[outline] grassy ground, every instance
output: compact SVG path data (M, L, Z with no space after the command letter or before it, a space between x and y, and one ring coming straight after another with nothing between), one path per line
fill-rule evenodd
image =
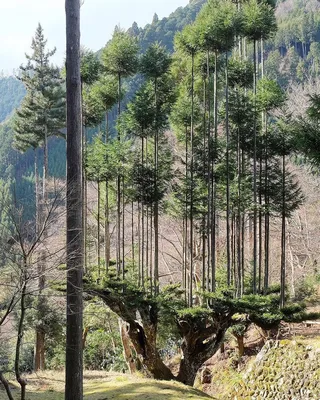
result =
M136 376L113 374L108 374L99 371L85 373L84 380L84 399L87 400L204 400L210 397L197 390L190 388L176 382L166 382L143 378ZM28 376L27 396L27 400L64 400L64 386L63 373L55 372L47 372L39 374ZM15 387L12 391L16 399L19 400L19 390ZM0 389L0 400L6 400L7 398L4 391Z

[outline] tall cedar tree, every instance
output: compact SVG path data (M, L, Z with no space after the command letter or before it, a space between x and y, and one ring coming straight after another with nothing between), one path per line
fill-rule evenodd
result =
M98 78L101 71L101 65L99 60L96 54L92 51L83 47L80 52L81 58L80 62L81 84L82 115L82 145L83 157L86 150L87 137L86 139L86 124L90 116L88 112L85 118L84 116L84 93L86 90L86 86L93 85ZM87 185L85 168L83 168L83 219L84 241L84 264L85 270L87 267L87 200Z
M103 74L99 79L92 89L92 93L97 95L105 114L105 144L109 143L109 113L114 105L117 103L119 95L118 90L116 77L109 75ZM109 180L105 180L105 194L104 217L104 234L105 238L104 249L105 263L107 272L109 267L110 261L110 234L109 191Z
M171 62L170 57L164 48L155 43L149 47L142 58L141 65L141 72L152 81L154 88L154 110L155 108L154 138L154 192L157 192L159 161L159 133L158 114L160 111L158 101L158 88L159 80L168 72ZM154 214L154 278L153 276L155 294L158 294L159 290L159 202L156 200L153 206Z
M189 232L190 263L189 272L189 285L188 296L189 305L192 306L193 302L193 291L194 269L194 206L193 202L194 190L194 143L195 101L195 92L194 88L195 74L195 58L196 54L199 49L199 32L196 25L194 24L186 27L181 34L177 36L177 46L181 48L191 59L191 81L190 100L191 104L190 125L190 162L189 175L186 171L187 181L190 176L190 201L189 224L190 227ZM185 240L188 244L188 239Z
M257 44L259 40L266 40L276 31L277 27L273 8L265 1L260 2L256 0L249 0L249 2L245 3L242 8L243 18L243 23L244 35L253 42L254 79L253 84L254 97L257 93L258 73L258 64L257 66L258 53ZM254 140L253 157L253 237L253 293L257 293L257 259L258 253L257 232L258 193L257 182L257 144L257 121L255 118L254 123L253 142ZM254 108L256 109L256 104L254 104Z
M138 53L139 47L135 38L133 38L128 34L120 30L117 26L112 39L105 47L102 54L102 62L106 72L116 77L118 81L118 118L120 117L121 111L121 96L122 80L135 74L138 68ZM122 259L122 272L124 275L124 240L123 236L121 245L121 209L123 208L122 199L122 193L121 188L122 176L117 176L117 220L116 224L117 238L117 258L118 273L120 273ZM122 228L124 224L124 214L122 211ZM121 136L118 130L118 141L121 142Z

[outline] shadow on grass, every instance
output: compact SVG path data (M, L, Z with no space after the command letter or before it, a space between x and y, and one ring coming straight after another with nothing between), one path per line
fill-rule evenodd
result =
M138 382L122 381L114 382L107 383L102 383L90 384L90 388L86 387L84 399L87 400L162 400L199 400L211 399L213 398L197 390L186 387L182 387L178 384L174 383L170 383L156 381L152 382Z
M175 382L155 381L132 381L126 378L119 377L119 378L109 382L98 381L86 383L84 391L84 400L204 400L209 399L213 400L213 398L201 392L190 387L183 386ZM31 391L31 387L27 392L26 400L64 400L64 392L50 391ZM13 393L15 400L19 399L20 391L14 389ZM4 392L0 390L0 400L8 400Z
M30 390L29 392L27 388L26 399L27 400L64 400L64 394L62 393L47 391L45 392L41 391L33 392ZM20 391L14 390L13 389L12 394L13 395L15 400L20 400ZM5 392L1 390L0 391L0 400L6 400L8 399Z

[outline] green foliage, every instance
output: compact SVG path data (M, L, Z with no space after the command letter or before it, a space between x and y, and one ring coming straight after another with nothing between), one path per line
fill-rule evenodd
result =
M101 70L101 65L99 60L97 56L93 51L83 48L81 49L80 60L80 71L82 84L92 85L99 77Z
M199 50L200 46L200 40L198 27L195 23L191 25L187 25L182 32L177 34L175 38L175 49L180 50L186 54L193 55Z
M30 373L33 371L34 361L34 346L32 342L28 341L22 346L21 350L20 361L19 365L20 371L26 373Z
M178 314L179 318L183 320L184 319L196 321L206 320L210 315L211 317L211 310L203 307L197 306L191 308L187 308L180 310Z
M116 347L112 347L112 344L110 340L110 334L103 329L91 329L88 335L86 346L84 350L84 364L86 369L98 370L105 369L109 371L113 371L120 372L127 370L127 366L123 356L123 351L121 345L119 345Z
M248 328L246 324L242 323L238 323L234 325L229 329L229 332L236 337L240 337L244 336Z
M243 20L243 29L245 36L254 41L261 39L267 40L276 30L277 28L276 20L273 7L264 1L250 0L244 3L242 8Z
M130 141L122 141L114 140L106 144L101 135L96 137L90 145L88 145L85 164L87 176L88 180L99 182L112 180L119 174L125 177L128 173L128 169L130 164L130 160L131 146Z
M295 142L297 146L301 153L305 155L316 168L318 168L320 164L320 154L319 150L320 146L319 121L320 100L320 96L315 94L315 95L310 96L309 105L306 116L304 119L296 121L294 136Z
M141 50L143 52L153 43L157 42L166 48L169 52L173 51L174 35L183 29L187 25L193 22L202 6L205 2L205 0L200 0L198 1L192 1L185 7L180 7L167 17L160 20L154 20L152 24L148 24L143 28L139 28L135 22L129 30L128 29L129 34L137 38L140 44Z
M118 85L117 79L113 76L103 74L92 88L91 92L99 98L105 112L110 110L113 106L119 100ZM121 98L123 97L123 93L121 93Z
M100 97L95 88L91 88L83 91L82 100L82 109L83 125L86 127L95 127L100 124L103 119L104 115L104 111L105 111L103 103L101 101Z
M156 127L161 130L167 126L166 114L157 112L154 102L154 86L149 82L143 85L136 93L133 100L128 105L128 111L123 116L123 123L127 132L141 138L145 138L153 135Z
M239 87L250 88L253 83L253 65L251 61L241 60L235 57L234 57L229 60L228 65L228 75L229 83L230 87L235 87L235 86Z
M155 169L154 162L149 160L147 164L143 164L138 160L134 163L130 172L130 179L132 186L132 198L136 201L140 201L144 204L150 206L156 203L161 203L164 199L165 195L168 191L169 186L172 178L172 155L168 146L164 138L163 139L163 143L161 144L162 150L159 155L158 162L157 178L155 178Z
M154 43L148 48L141 58L140 65L140 72L150 79L157 79L161 77L168 72L171 63L171 59L165 48L161 46L157 43Z
M62 342L58 344L53 347L49 347L46 351L46 367L51 370L61 370L64 368L65 364L65 337Z
M318 273L311 275L307 276L302 279L300 279L296 286L294 298L295 301L303 301L309 303L317 303L319 299L318 293L318 289L320 284L320 275Z
M284 92L276 81L267 78L263 78L259 80L257 90L258 91L256 101L257 99L257 107L261 110L269 111L277 108L284 104L285 100L285 94Z
M10 366L10 362L12 354L12 352L10 348L10 346L8 346L8 341L6 341L2 339L0 342L0 370L5 372L9 370Z
M26 55L28 62L26 66L21 66L21 80L26 87L27 94L23 101L21 106L16 112L14 120L14 129L15 133L14 142L15 147L20 151L24 152L29 148L36 148L43 145L49 136L60 136L59 129L63 128L65 124L65 96L59 69L51 65L50 60L55 53L55 49L51 51L46 49L46 45L47 41L44 39L43 30L39 23L31 45L32 55Z
M113 75L124 77L128 77L132 75L137 71L138 67L138 59L137 55L139 48L138 44L135 38L132 37L128 34L118 28L115 31L112 39L107 45L104 49L102 55L102 62L104 67L107 72Z
M199 30L201 46L205 49L211 50L217 52L227 52L233 47L236 35L240 33L241 29L241 15L238 13L236 4L226 0L221 1L213 0L209 0L204 6L197 17L196 24Z

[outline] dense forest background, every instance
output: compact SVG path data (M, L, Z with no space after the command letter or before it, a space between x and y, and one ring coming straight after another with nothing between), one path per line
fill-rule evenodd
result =
M277 3L276 13L278 29L274 37L267 41L264 52L266 75L275 80L285 89L290 85L306 83L310 77L318 76L320 65L320 6L317 0L286 0ZM15 108L19 106L25 92L22 82L13 77L0 76L0 140L2 144L0 152L0 179L9 179L16 184L16 198L29 198L33 192L33 156L32 150L22 155L12 149L13 132L11 128L10 116ZM194 21L205 0L191 0L188 6L179 8L168 17L160 19L155 15L152 22L144 27L140 27L134 22L128 31L133 36L138 38L141 54L152 43L157 42L166 47L169 52L173 52L173 41L175 34ZM50 175L60 178L65 175L64 141L60 139L51 139L50 143L49 160ZM127 81L126 97L128 101L141 83L141 76ZM39 169L43 168L40 163Z
M192 386L198 370L222 345L226 332L237 340L240 358L244 351L244 337L252 322L268 334L282 322L298 322L319 317L318 310L307 309L306 298L313 305L317 296L319 250L317 221L319 176L318 130L320 47L320 7L316 1L285 0L276 5L252 0L238 8L232 2L192 1L161 20L155 15L151 23L141 29L135 22L125 33L116 27L113 39L96 54L84 49L81 57L84 175L83 217L85 270L85 365L91 368L126 368L118 343L131 340L137 356L151 375L161 379L175 379ZM36 282L37 303L26 312L39 345L32 360L34 340L21 358L27 371L40 353L36 370L44 368L44 358L51 369L63 365L63 317L58 293L66 291L60 279L64 272L65 188L65 122L64 71L46 66L50 90L44 91L40 76L23 70L19 78L2 76L0 80L0 184L5 200L23 206L16 209L20 223L7 212L1 214L5 244L26 254L24 245L32 249L28 260L33 277L23 276L23 268L20 282ZM176 377L163 361L167 353L174 356L180 343L184 356L180 361L180 372ZM57 309L51 309L42 296L46 289L56 301ZM268 24L260 17L261 29L257 32L250 11L255 17L268 16ZM40 94L38 98L24 89L23 82L35 87ZM43 32L39 24L35 39L45 48ZM50 100L43 119L41 105L46 95ZM125 322L119 332L116 314ZM135 368L129 354L126 359L128 368ZM19 233L11 235L12 227Z

